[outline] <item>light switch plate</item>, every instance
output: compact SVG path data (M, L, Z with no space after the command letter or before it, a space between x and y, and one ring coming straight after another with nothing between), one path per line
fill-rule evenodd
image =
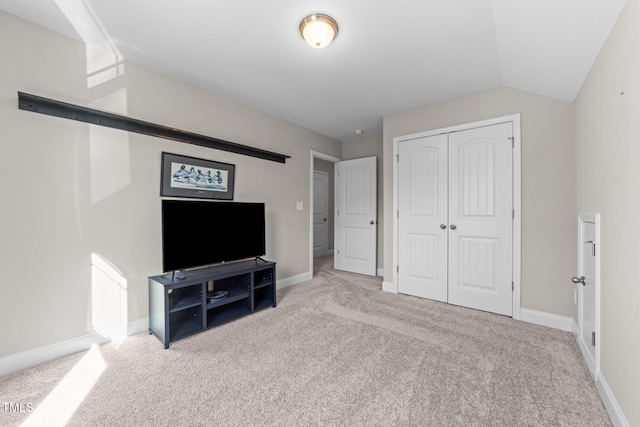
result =
M296 202L296 210L301 211L303 210L303 202Z

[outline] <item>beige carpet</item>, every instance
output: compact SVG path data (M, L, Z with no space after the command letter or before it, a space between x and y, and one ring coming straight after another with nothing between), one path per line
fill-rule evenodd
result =
M167 351L153 335L141 334L0 379L0 401L22 404L23 412L0 410L0 425L24 425L124 426L147 425L255 426L266 425L293 426L325 425L360 426L603 426L611 425L571 334L514 320L508 318L407 296L381 292L381 279L332 271L330 258L324 258L313 280L278 292L278 308L269 309L172 344Z

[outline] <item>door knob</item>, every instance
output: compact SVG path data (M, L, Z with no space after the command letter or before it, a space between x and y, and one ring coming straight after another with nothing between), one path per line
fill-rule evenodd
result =
M454 224L453 224L450 226L451 230L456 230L457 226Z
M371 220L370 223L372 226L374 224L374 220Z
M442 224L441 223L440 228L444 230L445 229L448 227L444 224Z
M572 282L577 284L580 283L584 286L585 285L585 276L575 277L574 275L571 280Z

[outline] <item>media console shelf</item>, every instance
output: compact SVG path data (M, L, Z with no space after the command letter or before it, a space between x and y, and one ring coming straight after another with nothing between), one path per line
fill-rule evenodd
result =
M164 345L165 350L169 347L170 343L243 316L268 307L276 307L276 263L259 259L236 262L185 272L183 279L177 279L170 273L149 277L149 333L155 335Z

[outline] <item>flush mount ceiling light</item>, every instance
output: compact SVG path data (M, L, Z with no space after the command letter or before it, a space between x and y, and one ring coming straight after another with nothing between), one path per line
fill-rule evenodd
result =
M314 14L306 17L300 22L299 30L303 38L307 43L310 46L314 48L323 48L329 45L337 35L338 31L338 26L335 20L328 15L320 14Z

